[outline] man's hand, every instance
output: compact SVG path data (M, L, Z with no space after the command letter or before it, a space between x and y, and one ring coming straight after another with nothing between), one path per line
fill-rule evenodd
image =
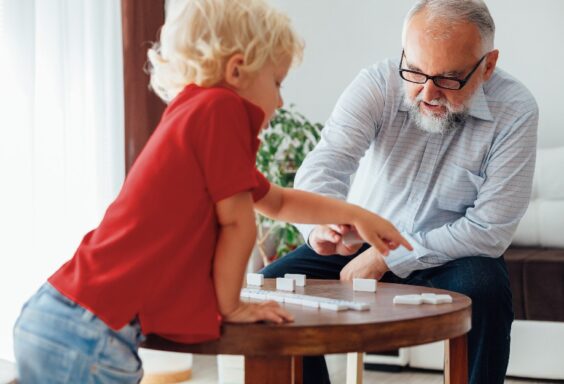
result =
M344 234L348 233L352 229L347 225L319 225L321 226L316 226L309 236L309 243L313 250L320 255L329 255L338 254L344 256L349 256L355 254L363 244L358 244L347 246L341 241Z
M350 261L340 272L340 281L352 281L353 278L370 278L379 280L389 269L384 261L384 257L376 248L371 247Z

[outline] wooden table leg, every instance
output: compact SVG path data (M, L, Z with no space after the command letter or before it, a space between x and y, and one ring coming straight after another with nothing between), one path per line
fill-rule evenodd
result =
M287 356L249 357L245 356L245 384L302 384L302 358L298 356L297 357Z
M362 353L352 352L354 353L348 353L347 356L346 380L346 384L362 384L363 380L363 366L364 368L363 360L364 354Z
M464 335L451 339L445 341L445 357L444 380L445 384L468 384L468 361L467 338L467 334Z
M301 356L294 356L293 358L294 384L303 384L303 357Z

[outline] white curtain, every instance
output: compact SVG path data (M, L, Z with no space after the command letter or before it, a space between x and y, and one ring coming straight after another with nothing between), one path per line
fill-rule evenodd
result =
M0 358L13 360L12 326L24 302L58 267L72 256L83 235L98 224L107 206L116 195L124 177L122 46L120 0L0 0L0 219Z

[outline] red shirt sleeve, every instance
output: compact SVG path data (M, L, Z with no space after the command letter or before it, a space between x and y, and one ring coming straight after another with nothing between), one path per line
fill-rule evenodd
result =
M264 198L270 189L270 183L262 173L255 169L255 174L257 181L258 186L253 190L253 201L256 202Z
M258 131L254 125L255 121L251 118L250 113L241 98L233 94L225 92L218 94L209 104L201 116L200 123L195 140L197 144L196 151L201 164L207 189L214 203L244 191L252 191L255 201L263 197L269 191L269 183L256 169L255 161L259 142L257 137Z

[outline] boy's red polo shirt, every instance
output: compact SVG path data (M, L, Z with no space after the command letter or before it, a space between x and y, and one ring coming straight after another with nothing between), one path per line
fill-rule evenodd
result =
M269 191L269 182L256 170L255 159L259 141L257 137L264 117L262 110L230 90L222 88L203 88L189 84L168 106L158 126L131 169L117 198L108 208L100 225L84 237L73 258L49 278L49 282L65 295L94 313L113 329L120 329L138 315L144 334L155 333L175 341L191 343L219 337L219 317L212 277L212 261L219 229L213 205L221 200L243 191L252 191L255 201L260 199Z

